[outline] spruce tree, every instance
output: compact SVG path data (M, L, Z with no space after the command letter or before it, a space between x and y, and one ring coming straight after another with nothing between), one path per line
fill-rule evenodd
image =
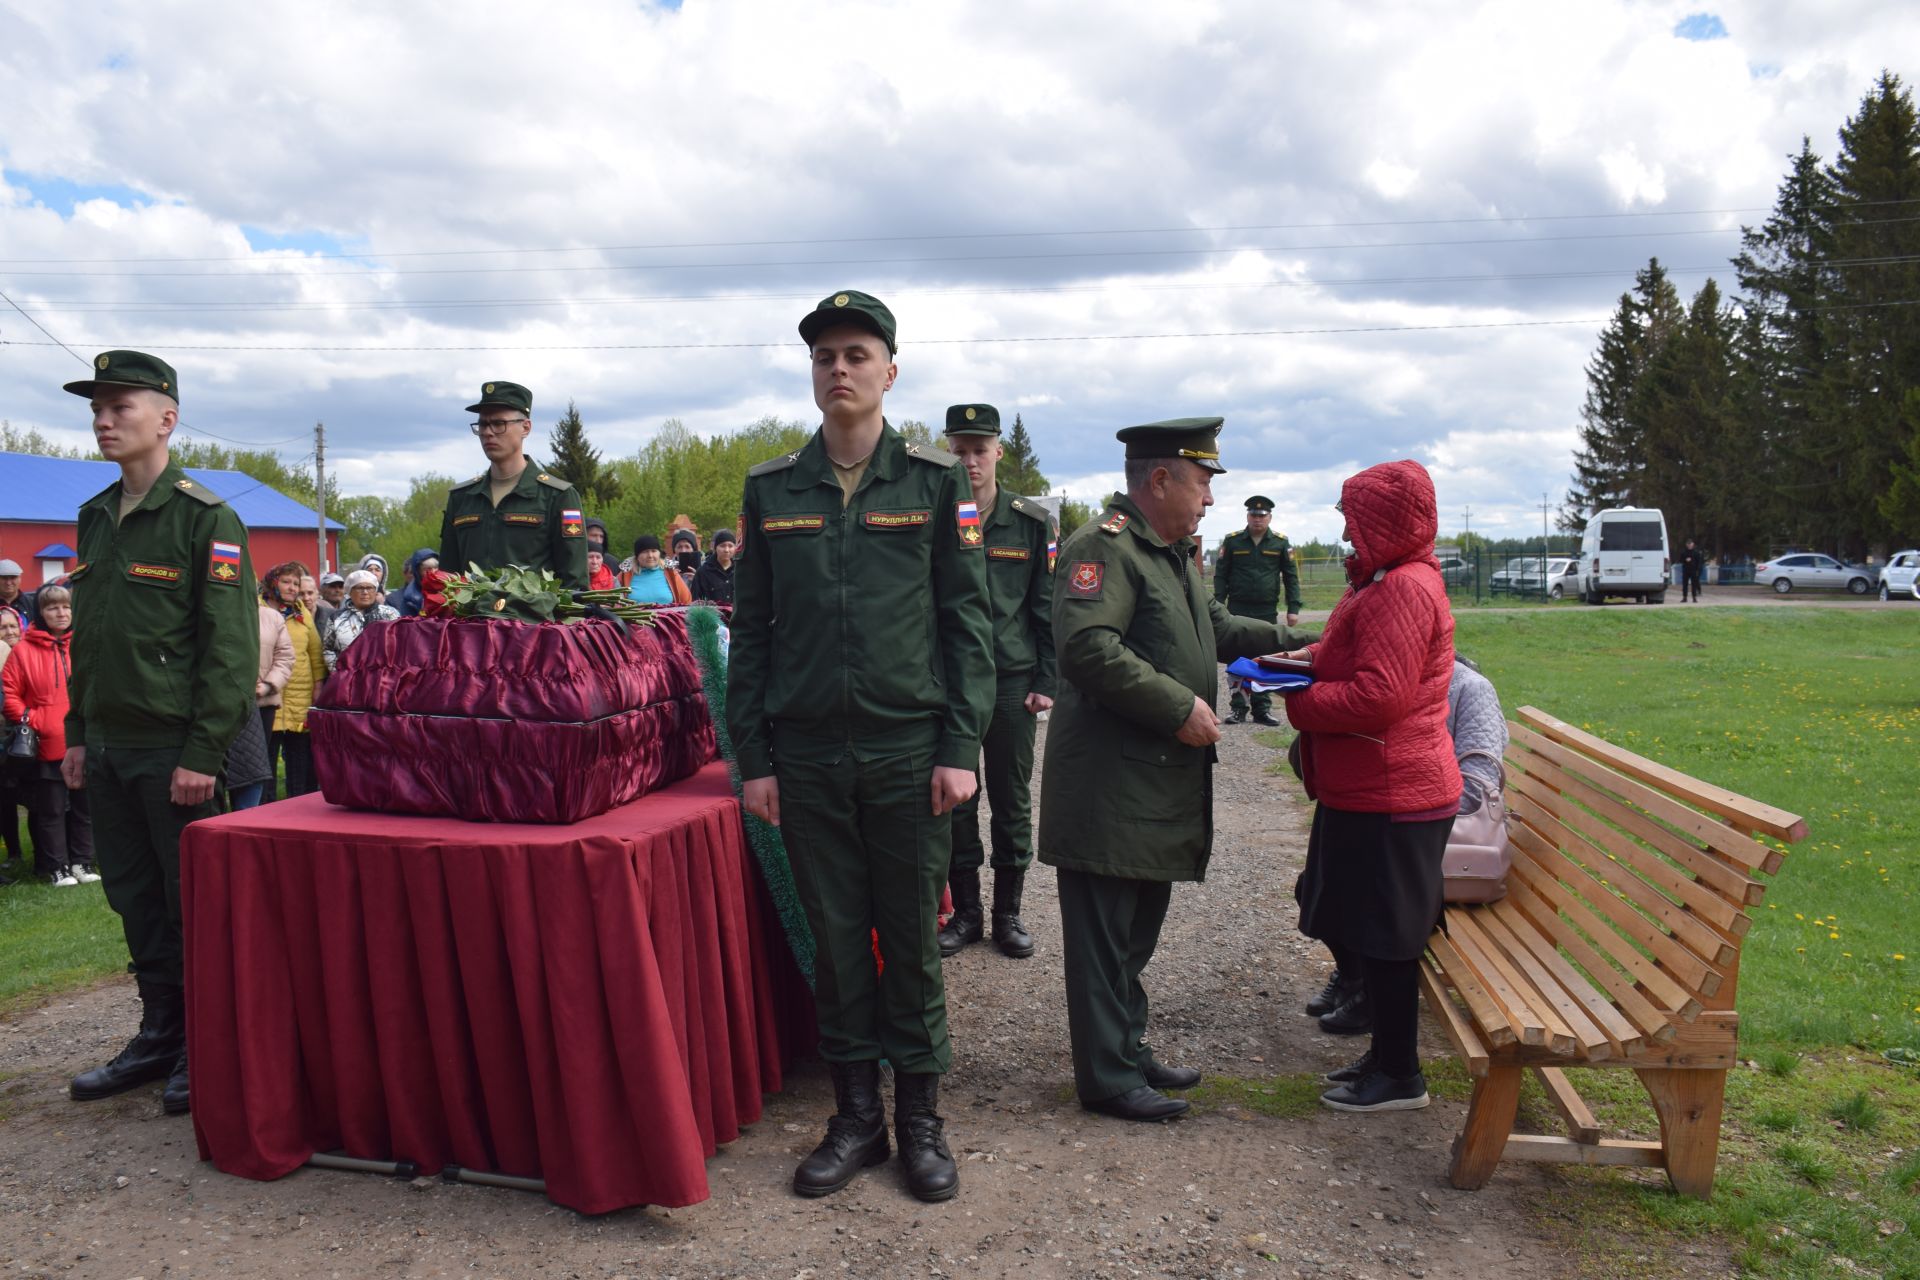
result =
M1728 483L1744 489L1740 472L1745 459L1730 459L1725 451L1736 433L1734 376L1736 327L1715 281L1709 278L1695 297L1681 325L1653 355L1635 397L1641 422L1642 474L1635 498L1639 505L1660 507L1675 541L1693 536L1709 547L1724 544L1722 524L1728 514L1714 491Z
M1047 495L1050 486L1040 467L1030 436L1017 412L1014 422L1003 443L1004 453L997 470L997 484L1008 492L1030 497Z
M1580 413L1580 444L1575 456L1575 469L1559 524L1569 532L1580 533L1592 511L1614 506L1638 504L1646 462L1646 405L1641 395L1648 366L1666 342L1680 329L1686 314L1672 282L1656 258L1636 274L1633 292L1621 296L1615 313L1600 334L1599 346L1587 368L1588 389Z
M569 399L567 413L557 421L550 435L549 444L553 472L571 483L587 503L597 510L603 510L619 497L621 487L619 479L612 469L603 463L600 453L591 446L575 402Z

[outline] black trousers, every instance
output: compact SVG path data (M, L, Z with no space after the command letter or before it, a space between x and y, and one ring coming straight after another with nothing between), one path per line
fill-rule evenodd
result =
M186 824L216 814L214 803L182 807L171 802L171 779L180 756L179 748L115 748L89 743L86 755L86 783L96 827L97 864L109 904L120 915L131 959L131 971L147 982L178 988L182 981L182 954L179 841Z
M317 790L317 778L313 769L310 736L305 732L280 731L273 734L269 740L269 758L271 764L276 756L285 761L286 796L290 798L307 794ZM269 794L263 795L263 801L272 799L271 793L272 783L270 779L267 785Z
M1419 1070L1417 1043L1419 1003L1417 960L1388 960L1369 957L1342 945L1329 945L1342 978L1361 977L1372 1012L1374 1028L1371 1047L1377 1063L1393 1078L1404 1079Z
M69 791L53 762L38 762L31 774L26 775L21 784L28 810L28 828L34 848L34 872L39 877L57 876L69 865L91 866L94 861L93 832L86 790Z
M1700 599L1702 578L1698 575L1683 574L1681 583L1683 603L1690 598L1696 602Z

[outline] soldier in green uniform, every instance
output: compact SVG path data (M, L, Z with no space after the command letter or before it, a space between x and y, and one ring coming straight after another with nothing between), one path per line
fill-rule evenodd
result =
M851 290L831 295L800 321L823 425L804 447L750 469L743 494L744 545L736 562L727 710L747 811L781 827L816 947L815 1005L838 1104L825 1138L795 1171L794 1190L809 1197L831 1193L889 1154L877 1064L885 1057L895 1069L895 1126L908 1186L922 1200L944 1200L957 1192L957 1170L937 1111L939 1078L951 1060L936 924L937 903L948 872L952 808L970 798L995 686L982 527L960 462L944 451L907 443L883 418L883 400L897 373L894 317L880 300ZM885 971L877 974L870 937L876 929Z
M1038 714L1052 706L1056 665L1051 623L1052 519L1049 510L1030 499L997 490L997 465L1004 452L998 411L992 404L950 406L945 424L948 446L966 468L984 542L997 681L991 721L982 745L984 783L991 807L993 885L992 936L1002 953L1019 959L1031 956L1035 946L1020 916L1024 876L1033 856L1030 789ZM948 957L984 936L979 873L983 860L976 795L953 810L953 850L949 880L955 913L938 935L941 954Z
M526 457L523 448L530 432L531 392L523 385L502 381L484 383L481 400L466 409L480 418L472 426L490 463L488 471L449 490L439 549L441 567L449 573L466 574L471 563L490 571L509 565L551 570L567 590L588 590L587 545L581 498L569 481L547 472Z
M1302 607L1298 575L1286 536L1270 532L1272 500L1257 494L1246 501L1247 527L1225 537L1219 550L1214 573L1214 598L1225 604L1232 614L1273 622L1277 616L1277 606L1284 582L1287 626L1296 626ZM1252 716L1258 724L1277 727L1281 722L1272 714L1272 694L1268 691L1251 693ZM1249 695L1237 680L1232 682L1230 723L1243 723L1247 716Z
M1212 475L1222 472L1216 440L1221 418L1182 419L1124 429L1127 493L1114 495L1101 515L1067 538L1054 581L1054 619L1061 689L1050 723L1041 810L1040 859L1058 869L1067 997L1076 1089L1085 1108L1127 1119L1159 1120L1183 1113L1189 1104L1159 1091L1196 1085L1200 1072L1160 1063L1146 1044L1148 1001L1140 979L1156 947L1174 881L1203 879L1212 847L1211 776L1220 731L1215 710L1219 661L1300 647L1310 641L1304 633L1266 621L1237 617L1206 595L1192 555L1192 537L1210 503Z
M78 509L78 563L72 573L74 627L63 779L90 796L98 868L109 903L121 918L143 1007L141 1029L113 1061L73 1077L69 1093L76 1101L103 1098L164 1077L163 1110L173 1115L190 1109L182 968L179 839L187 823L214 814L213 791L229 745L254 710L259 634L245 527L223 499L189 479L169 454L169 439L179 418L177 374L156 356L125 350L100 354L91 377L64 387L90 401L97 448L122 477Z

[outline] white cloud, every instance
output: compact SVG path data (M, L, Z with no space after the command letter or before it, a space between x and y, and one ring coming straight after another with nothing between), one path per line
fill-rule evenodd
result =
M1718 5L1728 38L1688 42L1671 34L1692 4L1430 5L1111 4L843 3L824 10L760 0L691 0L677 13L619 0L537 6L209 3L0 9L0 286L82 350L124 343L163 351L180 367L191 419L234 438L281 439L324 421L348 488L397 494L414 471L479 466L460 408L489 376L533 385L540 418L577 400L601 448L631 451L670 416L702 432L813 412L792 325L810 301L843 284L869 287L895 305L904 345L893 416L937 421L947 402L987 399L1022 410L1048 472L1078 495L1117 481L1114 428L1162 416L1225 413L1232 485L1258 482L1302 535L1334 531L1324 513L1342 474L1390 456L1433 464L1444 500L1525 532L1540 488L1560 494L1594 325L1650 254L1670 263L1683 290L1726 268L1739 216L1611 221L1437 222L1764 207L1803 132L1823 151L1893 49L1920 47L1920 13L1868 3ZM0 346L0 414L23 426L75 429L64 351ZM145 204L83 199L67 214L29 194L49 182L144 192ZM378 255L369 261L249 247L250 233ZM1013 342L1004 339L1176 334L1123 341ZM1190 228L1158 235L1002 235L1142 229ZM16 315L0 329L7 342L40 340Z

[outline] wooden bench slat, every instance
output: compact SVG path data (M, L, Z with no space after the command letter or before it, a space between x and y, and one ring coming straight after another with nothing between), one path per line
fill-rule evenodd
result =
M1544 934L1512 902L1503 900L1488 907L1558 980L1562 988L1582 1004L1596 1024L1607 1036L1614 1053L1623 1056L1637 1052L1644 1044L1642 1034L1593 983L1578 971L1560 954L1551 938Z
M1762 867L1775 851L1700 812L1690 808L1650 786L1611 769L1604 764L1514 722L1509 722L1510 743L1516 742L1627 801L1698 840L1727 861L1746 871Z
M1472 916L1473 922L1503 951L1510 962L1550 1006L1576 1043L1579 1054L1591 1060L1603 1060L1613 1056L1614 1047L1605 1032L1589 1017L1583 1004L1567 993L1554 975L1515 932L1504 918L1484 908L1457 913ZM1532 927L1522 921L1520 928L1527 934L1533 933Z
M1601 1141L1601 1130L1599 1124L1562 1069L1554 1067L1533 1067L1533 1071L1551 1102L1568 1127L1568 1135L1573 1141L1585 1144L1596 1144Z
M1507 1017L1444 933L1437 931L1430 936L1428 945L1450 981L1466 1003L1476 1026L1481 1030L1491 1047L1497 1048L1516 1043L1519 1037Z
M1509 1138L1503 1153L1505 1158L1537 1162L1556 1162L1594 1165L1663 1168L1666 1162L1663 1145L1656 1141L1602 1139L1593 1143L1585 1143L1554 1135L1513 1134Z
M1571 779L1556 767L1536 759L1531 770L1509 773L1509 788L1528 795L1589 841L1726 934L1743 937L1751 923L1740 902L1733 901L1710 884L1692 878L1679 867L1661 859L1632 838L1576 802L1560 784Z
M1637 941L1651 952L1665 972L1660 974L1663 983L1678 982L1687 989L1684 995L1673 996L1663 984L1648 981L1671 1011L1697 995L1711 995L1719 989L1720 975L1702 960L1613 894L1599 877L1563 853L1546 833L1522 823L1510 825L1510 839L1513 831L1527 831L1534 841L1528 850L1538 867L1558 880L1568 882L1568 889L1585 905L1604 914L1615 928L1594 934L1596 942L1637 974L1636 962L1645 965L1645 960L1628 940ZM1527 801L1516 796L1513 812L1524 817Z
M1548 1042L1546 1023L1528 1001L1523 991L1496 960L1487 955L1472 932L1458 931L1447 935L1458 954L1505 1014L1520 1043L1535 1046L1546 1046Z
M1524 1005L1531 1020L1539 1021L1545 1040L1536 1042L1521 1038L1525 1043L1543 1043L1555 1052L1570 1055L1576 1051L1578 1039L1560 1014L1553 999L1532 980L1525 970L1485 928L1477 912L1465 911L1447 916L1451 936L1464 951L1478 952L1483 962L1496 968L1507 987Z
M1604 966L1608 973L1618 973L1623 968L1632 977L1634 990L1646 989L1649 1007L1659 1001L1659 1021L1667 1021L1667 1017L1693 1017L1701 1008L1700 1003L1631 946L1586 908L1586 903L1564 887L1550 869L1533 861L1525 841L1544 842L1527 827L1515 827L1515 847L1519 851L1512 866L1538 898L1566 917L1587 938L1592 938L1588 950L1597 945L1614 962ZM1610 984L1606 989L1624 1004L1620 991ZM1593 968L1582 960L1584 967Z
M1693 804L1789 843L1797 843L1807 837L1809 829L1803 817L1694 778L1601 739L1535 707L1524 706L1516 714L1549 737L1606 762L1620 772L1660 788Z
M1675 1037L1675 1029L1669 1016L1654 1006L1631 979L1592 947L1580 933L1561 917L1549 901L1535 894L1525 880L1512 883L1506 901L1560 947L1612 996L1616 1008L1643 1037L1641 1048L1658 1041ZM1623 1052L1635 1052L1623 1042Z
M1481 1077L1487 1074L1490 1058L1488 1048L1475 1031L1471 1022L1448 994L1441 978L1428 959L1423 957L1419 965L1419 974L1422 988L1435 1017L1462 1060L1470 1076Z
M1733 962L1738 950L1730 942L1635 874L1629 865L1623 874L1609 875L1604 882L1596 873L1599 869L1588 851L1605 860L1606 850L1593 844L1530 793L1515 788L1511 797L1515 811L1558 847L1559 852L1587 871L1604 890L1610 884L1653 918L1649 923L1664 928L1668 935L1682 945L1704 965L1717 969ZM1716 980L1711 991L1702 992L1710 995L1719 988Z

